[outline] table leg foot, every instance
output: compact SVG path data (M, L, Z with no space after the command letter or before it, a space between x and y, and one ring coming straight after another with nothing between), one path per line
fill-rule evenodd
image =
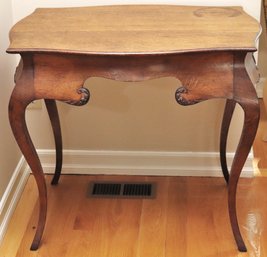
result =
M33 242L30 248L31 251L35 251L38 250L39 244L39 242Z
M223 118L221 127L220 142L220 158L221 166L224 178L227 184L228 184L229 178L229 172L227 164L226 153L227 139L230 125L233 114L236 104L237 103L233 100L227 99L226 102Z
M238 250L241 252L247 252L247 249L245 245L244 246L244 242L243 245L238 245Z
M53 131L55 144L56 152L56 163L55 172L53 178L51 182L52 185L57 185L61 174L62 168L62 161L63 157L62 152L62 137L61 132L60 121L56 104L55 100L45 99L45 103L48 113L51 123Z

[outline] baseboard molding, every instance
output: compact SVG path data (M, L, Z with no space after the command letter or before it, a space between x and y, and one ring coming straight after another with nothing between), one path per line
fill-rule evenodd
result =
M14 211L16 207L17 203L20 198L22 192L27 181L28 177L30 173L30 170L24 158L22 156L13 174L2 198L0 202L0 242L1 242L5 234L8 225Z
M64 150L64 161L62 174L87 174L128 175L168 176L198 176L221 177L222 175L219 158L219 154L214 152L164 152L142 151L98 151L76 150ZM0 202L0 243L3 238L10 220L29 176L31 170L22 156L16 168L4 194ZM38 153L45 173L54 173L55 151L42 149L37 151ZM252 166L253 156L251 152L243 169L242 177L253 177L253 164ZM233 160L234 153L227 153L227 160L230 166Z
M164 152L142 151L98 151L76 150L64 150L64 157L62 174L97 174L128 175L169 176L205 176L218 177L222 176L219 157L219 153L215 152ZM45 173L54 173L55 154L54 150L37 150ZM253 166L252 162L253 158L252 154L250 154L244 167L242 173L242 177L249 177L253 176ZM230 166L234 157L234 153L227 153L227 161Z

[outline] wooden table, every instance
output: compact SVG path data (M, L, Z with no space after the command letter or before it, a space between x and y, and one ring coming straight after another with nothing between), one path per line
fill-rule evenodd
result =
M228 185L228 200L230 219L235 240L240 251L247 251L239 229L236 211L236 190L239 177L255 136L259 119L259 104L251 78L255 77L256 69L252 54L256 50L255 41L260 29L259 24L239 7L195 7L156 5L134 5L130 6L116 6L73 8L38 9L32 14L16 24L10 32L10 44L7 53L20 53L21 61L14 76L16 84L10 100L9 111L10 122L15 138L35 177L39 192L40 208L38 225L31 249L34 250L38 248L44 229L47 209L47 199L46 186L42 167L28 131L25 119L25 110L28 104L37 99L44 99L53 129L56 147L56 169L52 184L57 184L60 176L62 163L62 143L59 119L55 99L74 105L83 105L88 102L90 95L89 90L84 87L84 81L90 77L101 77L121 81L141 81L168 76L172 76L180 80L182 84L174 93L176 101L183 105L190 105L205 100L216 98L226 98L226 105L222 124L220 150L223 175ZM240 140L230 172L228 172L226 160L226 146L228 130L236 103L244 109L244 124Z

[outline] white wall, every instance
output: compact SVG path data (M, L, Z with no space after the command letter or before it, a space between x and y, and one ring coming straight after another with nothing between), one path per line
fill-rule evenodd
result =
M169 93L173 94L177 86L175 81L168 79L155 82L146 82L139 86L133 87L129 84L122 84L123 92L120 96L118 83L95 78L92 82L88 81L88 88L94 92L95 99L100 98L101 102L92 98L87 106L81 108L60 104L60 110L64 143L64 147L68 149L83 149L120 150L187 151L213 152L218 150L218 137L223 108L223 100L217 100L210 101L191 107L180 107L174 102L169 104ZM86 0L30 0L24 1L18 0L0 1L1 19L1 95L0 107L1 115L1 138L6 143L0 146L1 156L5 161L4 166L1 162L0 196L4 190L18 157L18 151L12 138L7 119L7 103L11 88L14 70L14 60L11 56L4 53L8 43L7 33L11 26L12 20L11 12L13 12L13 23L32 12L36 7L55 7L118 4L169 4L194 5L243 6L245 10L256 18L260 19L260 0L193 0L176 0L162 1L148 0L144 1L128 0ZM28 110L27 117L29 128L37 148L53 148L53 141L49 121L44 107L42 110ZM229 151L234 152L242 125L242 111L237 109L231 129L229 144ZM158 101L141 99L136 102L136 98L144 95L149 99L151 89ZM114 125L107 130L102 128L108 126L107 121L111 121ZM114 99L109 95L102 92L109 92L114 95ZM165 97L161 103L161 96ZM168 117L164 110L168 110ZM118 95L114 94L115 90Z
M14 84L13 80L15 67L15 60L14 56L7 55L5 51L7 48L9 43L8 36L9 30L12 24L12 10L10 1L0 1L0 83L1 87L0 94L0 201L8 183L17 164L20 156L20 153L14 139L9 125L8 116L8 103L10 94Z

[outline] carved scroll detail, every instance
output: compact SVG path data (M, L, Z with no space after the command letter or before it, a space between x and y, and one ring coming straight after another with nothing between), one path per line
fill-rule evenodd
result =
M80 100L76 101L78 100L72 100L64 101L67 103L73 105L80 106L84 105L89 101L90 97L90 93L88 89L83 87L82 87L78 89L77 88L77 93L80 94L81 94L81 96Z
M186 87L182 86L183 87L178 88L175 93L175 96L176 100L179 104L184 106L189 105L195 104L199 102L199 100L195 99L190 99L190 100L185 97L187 94L188 96L188 89Z

